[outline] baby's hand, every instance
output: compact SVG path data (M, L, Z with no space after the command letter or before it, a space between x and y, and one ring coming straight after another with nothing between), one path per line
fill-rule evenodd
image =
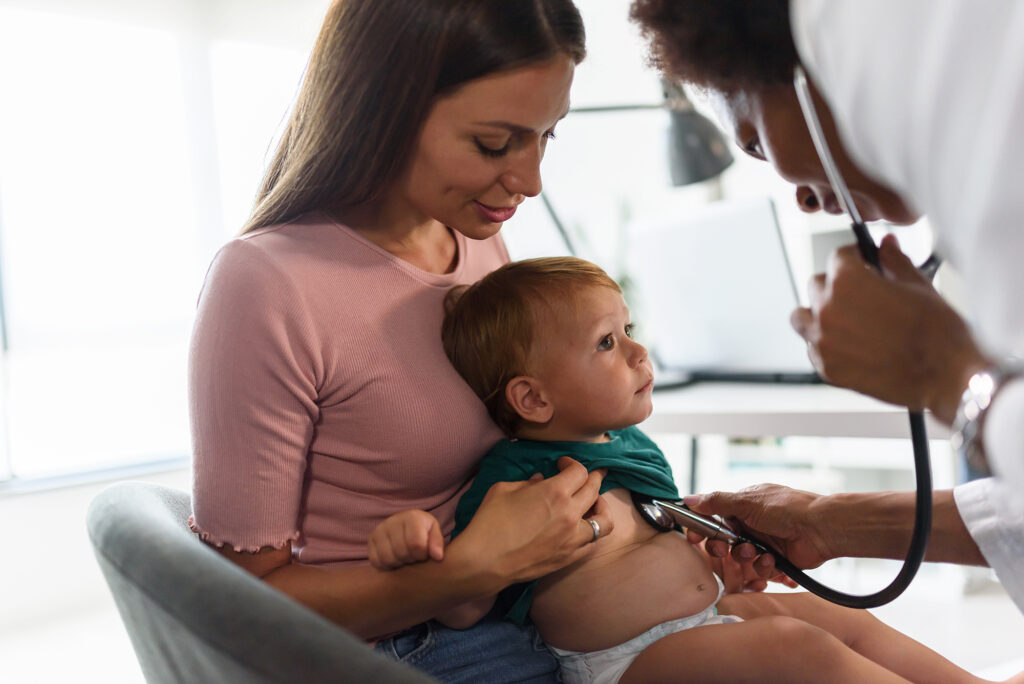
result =
M380 523L371 534L368 547L368 557L373 567L380 569L393 569L409 564L432 559L438 561L442 561L444 542L439 523L433 515L421 510L407 510L392 515Z

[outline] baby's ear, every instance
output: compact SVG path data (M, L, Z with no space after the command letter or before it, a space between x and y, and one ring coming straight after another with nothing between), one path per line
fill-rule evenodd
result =
M547 399L544 393L540 382L531 376L517 376L508 382L505 389L505 398L514 411L525 421L541 424L548 422L553 414L554 407Z

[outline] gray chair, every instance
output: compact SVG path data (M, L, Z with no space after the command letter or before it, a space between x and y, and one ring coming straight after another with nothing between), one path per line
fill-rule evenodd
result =
M360 682L425 684L436 680L375 653L357 638L231 563L204 544L189 530L190 498L186 493L151 484L128 482L107 487L91 501L86 520L93 547L148 683L279 683Z

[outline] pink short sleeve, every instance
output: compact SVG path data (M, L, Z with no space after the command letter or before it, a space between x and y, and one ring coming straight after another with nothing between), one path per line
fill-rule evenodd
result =
M238 550L255 551L264 546L280 547L297 538L306 456L318 415L316 399L320 369L313 325L296 288L287 275L254 241L239 239L228 243L213 261L201 294L190 348L189 394L194 463L192 527L206 540L219 546L227 544Z

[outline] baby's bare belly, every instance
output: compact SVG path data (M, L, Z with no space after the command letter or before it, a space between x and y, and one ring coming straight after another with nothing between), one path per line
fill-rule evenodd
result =
M571 566L540 581L532 604L531 616L544 640L554 647L577 651L594 651L620 644L667 620L690 616L708 607L717 598L718 584L701 551L676 532L660 533L644 521L632 505L628 491L618 488L602 495L608 503L615 525L614 531L596 541L587 557Z

